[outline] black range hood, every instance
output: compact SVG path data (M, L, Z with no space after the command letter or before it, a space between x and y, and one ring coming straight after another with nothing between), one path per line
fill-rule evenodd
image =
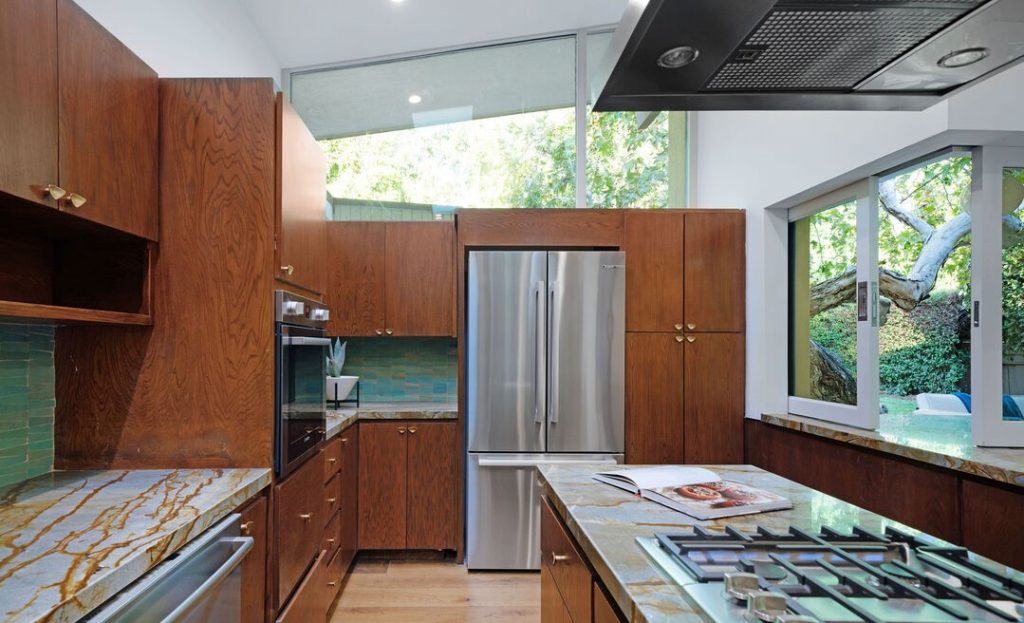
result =
M594 81L595 111L725 110L921 110L962 87L1024 59L1024 0L631 0Z

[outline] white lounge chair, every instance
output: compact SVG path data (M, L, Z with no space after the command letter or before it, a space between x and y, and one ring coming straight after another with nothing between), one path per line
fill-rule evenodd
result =
M916 400L918 408L913 412L914 415L929 416L947 416L951 415L970 416L969 412L960 399L951 394L924 393L917 395Z

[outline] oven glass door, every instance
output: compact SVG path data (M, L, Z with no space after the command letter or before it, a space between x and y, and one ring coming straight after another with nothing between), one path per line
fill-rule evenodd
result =
M279 472L285 474L297 467L316 451L318 445L325 435L325 379L326 355L330 341L322 330L279 324L278 357L278 454Z

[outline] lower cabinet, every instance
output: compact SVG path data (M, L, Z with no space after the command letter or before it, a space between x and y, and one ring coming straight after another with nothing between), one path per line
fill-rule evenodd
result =
M297 586L310 563L318 554L327 518L323 516L323 476L324 472L322 452L314 457L276 486L275 494L278 574L277 591L278 603L283 603Z
M268 504L266 495L262 495L241 509L241 534L253 538L254 543L253 548L243 561L241 567L241 578L242 604L241 623L262 623L266 620L267 612L266 594L267 584L268 520Z
M317 557L313 566L301 582L290 600L277 619L277 623L317 623L325 621L327 609L330 603L327 585L328 579L328 555L327 551L321 551Z
M607 598L600 583L586 563L580 549L551 506L546 497L541 507L541 623L618 623L626 620Z
M341 463L340 544L338 556L338 564L347 572L356 555L358 544L358 529L359 514L358 510L359 496L359 426L353 426L339 434L342 445Z
M358 549L456 549L456 423L452 421L391 421L387 422L361 422L359 431Z

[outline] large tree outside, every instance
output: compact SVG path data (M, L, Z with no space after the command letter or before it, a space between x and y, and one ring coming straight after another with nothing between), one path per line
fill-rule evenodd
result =
M916 397L921 394L946 394L970 391L969 369L971 238L971 157L954 156L881 181L879 189L879 271L880 309L879 367L882 413L912 413L919 405ZM806 350L794 341L791 373L792 395L845 404L856 403L856 311L854 303L856 280L856 211L853 203L820 212L793 224L794 340L805 339ZM1004 215L1004 360L1008 362L1024 351L1024 255L1021 196L1014 194L1024 181L1020 170L1006 172L1007 196L1014 197ZM1008 393L1024 393L1024 388L1008 388Z

